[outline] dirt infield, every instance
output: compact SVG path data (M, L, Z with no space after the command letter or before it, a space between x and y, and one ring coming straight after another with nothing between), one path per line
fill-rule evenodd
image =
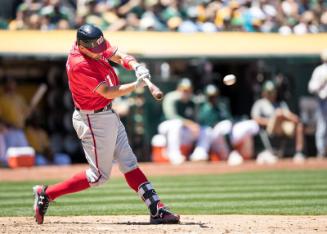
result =
M281 160L272 165L259 165L252 161L248 161L238 166L228 166L226 162L212 163L205 162L193 163L189 162L178 166L174 166L169 164L140 163L140 166L146 175L152 176L173 175L190 175L197 174L195 175L208 174L217 174L241 172L252 171L274 170L295 169L327 169L327 160L320 160L312 158L303 163L298 164L293 163L292 160ZM44 167L22 168L13 170L9 169L0 169L0 181L23 181L34 180L38 181L42 180L53 179L59 180L68 178L75 174L87 168L86 163L81 165L65 166L50 166ZM122 176L118 169L117 165L114 165L111 177L118 177Z
M180 225L148 225L149 216L84 216L62 217L46 217L44 225L37 225L32 217L0 217L0 233L50 233L127 233L144 233L148 234L153 233L249 233L301 233L305 234L312 233L327 233L327 216L279 216L233 215L184 215ZM166 164L160 164L142 163L140 165L147 175L155 176L164 175L218 174L251 171L257 171L268 170L327 169L327 160L311 159L302 164L295 164L290 160L284 160L272 165L258 165L254 162L247 162L240 166L230 167L225 162L217 163L188 163L178 166L173 166ZM0 181L23 181L32 180L63 179L71 177L73 174L79 172L87 167L87 165L75 165L67 167L55 167L57 166L44 167L24 168L12 170L8 169L0 169ZM112 173L112 177L118 177L122 176L117 167L115 166Z
M0 233L20 233L24 234L35 233L58 233L62 234L67 233L133 233L143 233L150 234L154 233L158 234L163 233L240 233L258 233L262 234L267 233L274 233L278 234L287 233L307 234L312 233L327 233L327 216L247 216L243 215L211 216L192 216L186 215L182 217L182 223L178 225L148 225L148 216L111 216L55 217L46 217L44 225L37 225L32 218L17 217L7 218L0 218Z

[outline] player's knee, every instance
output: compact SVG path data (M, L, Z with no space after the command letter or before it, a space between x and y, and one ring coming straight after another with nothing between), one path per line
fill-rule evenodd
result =
M158 131L159 133L164 135L171 131L175 132L180 130L181 129L183 125L182 121L178 119L173 119L175 120L167 120L158 125Z
M169 121L165 121L161 123L160 123L158 127L158 130L159 134L163 134L163 135L167 134L167 133L169 129Z
M212 139L212 133L213 131L211 127L201 127L200 134L200 138L210 142Z
M284 113L282 109L277 109L275 112L275 118L279 119L283 119L284 117Z
M213 130L213 137L217 137L226 135L230 133L232 129L232 122L228 120L224 120L222 121L217 124L216 125Z
M96 181L90 183L91 186L93 187L100 186L104 184L108 181L110 177L106 175L99 175L99 176Z
M137 160L135 156L134 155L130 157L128 157L128 160L126 160L118 161L119 165L119 167L120 171L124 174L129 172L137 168L138 166Z
M100 172L92 170L93 169L88 169L86 172L87 178L90 184L90 186L94 187L99 186L105 183L109 180L110 176L104 173L100 173Z

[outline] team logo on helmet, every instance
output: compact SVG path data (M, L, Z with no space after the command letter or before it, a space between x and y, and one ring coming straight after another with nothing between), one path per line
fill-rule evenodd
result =
M97 39L96 43L99 45L103 43L104 39L104 38L102 35L101 37Z

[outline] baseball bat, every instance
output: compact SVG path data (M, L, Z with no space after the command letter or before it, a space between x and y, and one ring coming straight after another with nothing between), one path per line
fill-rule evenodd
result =
M259 133L260 140L261 140L265 149L266 150L267 150L272 153L274 152L273 149L273 148L269 139L269 137L266 131L264 130L260 130Z
M44 83L40 85L37 90L34 94L31 100L29 108L29 112L28 116L30 116L43 97L46 92L48 88L48 86Z
M162 100L164 95L163 96L163 92L155 85L147 78L145 78L144 81L147 85L147 86L149 89L153 97L158 101Z
M38 104L39 103L46 92L47 90L47 85L43 83L43 84L40 85L37 90L33 96L31 100L30 107L30 108L34 109Z

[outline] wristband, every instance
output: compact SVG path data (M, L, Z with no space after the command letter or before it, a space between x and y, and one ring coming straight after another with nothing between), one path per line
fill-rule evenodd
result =
M123 63L122 65L125 69L130 70L134 69L132 67L132 65L131 67L129 63L132 61L135 61L136 63L136 60L133 56L129 55L127 56L122 59Z

